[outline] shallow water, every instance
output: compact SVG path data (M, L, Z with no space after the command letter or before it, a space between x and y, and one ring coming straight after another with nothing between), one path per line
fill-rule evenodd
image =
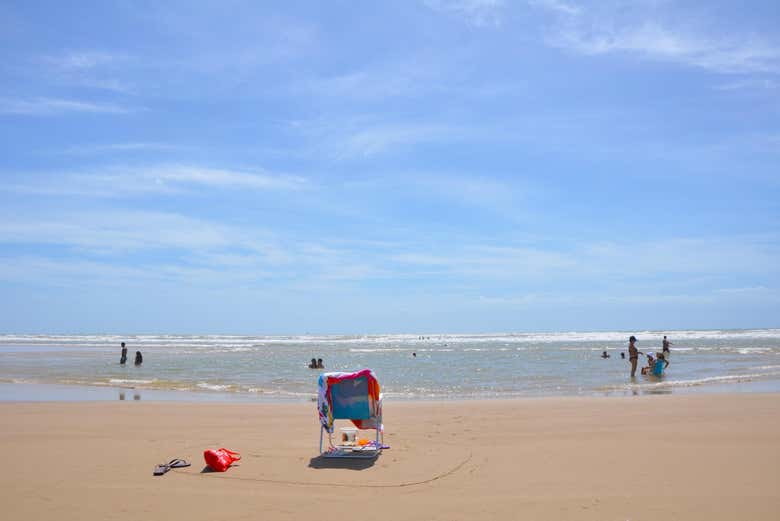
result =
M143 391L153 399L187 394L196 399L213 398L271 400L309 400L314 394L319 371L306 368L311 357L324 358L326 370L348 371L368 367L376 371L388 399L460 399L563 395L613 395L727 390L739 392L780 391L780 329L651 332L586 332L459 335L310 336L211 336L165 335L121 336L105 335L0 335L0 384L45 384L60 389L82 386ZM640 377L630 380L628 361L619 358L631 333L637 336L640 351L659 352L663 334L668 334L672 344L671 364L662 378ZM144 352L143 366L118 365L121 340L127 343L131 363L136 349ZM0 399L23 395L23 386L4 387ZM612 355L608 360L599 358L603 349ZM178 391L174 395L158 391Z

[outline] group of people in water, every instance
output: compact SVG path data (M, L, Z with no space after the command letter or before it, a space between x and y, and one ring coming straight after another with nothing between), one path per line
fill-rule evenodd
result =
M662 351L655 353L655 357L652 353L644 353L638 350L636 346L637 340L635 336L631 335L629 339L628 353L631 366L630 376L635 378L635 374L638 364L638 358L640 354L647 356L647 366L641 368L641 375L651 375L660 376L665 368L669 366L670 350L669 346L672 345L665 334L662 343ZM605 349L600 356L605 359L611 357ZM621 359L625 359L625 352L621 352Z
M120 365L124 365L127 361L127 353L128 351L124 341L121 344L121 348ZM134 365L139 366L143 363L143 357L140 351L136 351Z
M630 376L635 378L635 374L638 364L638 356L641 354L647 357L647 366L641 368L641 375L653 375L660 376L669 364L670 351L669 346L673 344L668 340L666 334L663 338L662 345L662 351L657 353L653 357L653 353L643 353L636 348L637 338L632 334L629 339L628 353L631 366ZM322 357L317 359L312 358L308 366L311 369L325 369ZM121 342L121 351L120 364L123 365L127 362L127 349L125 342ZM134 365L139 366L143 363L143 357L141 351L136 351ZM601 358L605 359L610 358L610 354L605 350L602 353ZM625 359L625 352L621 352L621 359ZM411 355L416 358L416 351Z

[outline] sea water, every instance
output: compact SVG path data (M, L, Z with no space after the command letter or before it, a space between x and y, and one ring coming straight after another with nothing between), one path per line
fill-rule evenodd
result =
M311 358L323 358L326 371L349 371L373 368L388 399L477 399L543 396L608 395L721 391L748 392L780 390L780 329L718 330L480 334L427 334L344 336L50 335L0 335L0 399L147 399L310 400L315 395L317 377L323 370L308 369ZM629 376L629 361L620 357L631 333L638 337L638 350L653 353L660 351L664 333L672 341L670 365L662 377ZM128 364L119 365L121 341L128 345ZM132 364L136 350L143 353L144 363L137 367ZM604 349L611 355L607 360L600 357ZM640 356L639 367L646 364L645 356Z

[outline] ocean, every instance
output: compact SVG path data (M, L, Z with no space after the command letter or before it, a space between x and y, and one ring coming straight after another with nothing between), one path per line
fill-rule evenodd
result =
M351 336L105 335L0 335L0 400L182 399L191 400L309 401L315 396L318 371L307 368L311 358L323 358L326 371L349 371L371 367L379 378L386 399L405 400L480 399L551 396L585 396L724 391L733 392L776 392L780 390L780 329L745 330L625 331L486 334L420 334ZM639 351L660 352L663 334L672 342L670 364L663 377L629 377L629 361L619 358L631 334L637 336ZM119 365L121 341L128 343L128 365ZM132 364L135 351L142 351L145 363L137 368ZM603 349L612 356L601 359ZM646 360L640 355L640 368Z

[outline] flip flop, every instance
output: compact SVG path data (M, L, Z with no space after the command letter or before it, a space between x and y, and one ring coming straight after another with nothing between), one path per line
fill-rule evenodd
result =
M169 464L159 464L154 468L153 475L155 476L159 476L163 475L168 472L171 468Z
M182 468L191 466L191 464L185 460L181 459L173 459L168 463L158 464L155 468L153 472L153 476L159 476L163 475L173 468Z
M191 466L191 464L185 460L181 459L175 459L166 464L171 468L182 468Z

